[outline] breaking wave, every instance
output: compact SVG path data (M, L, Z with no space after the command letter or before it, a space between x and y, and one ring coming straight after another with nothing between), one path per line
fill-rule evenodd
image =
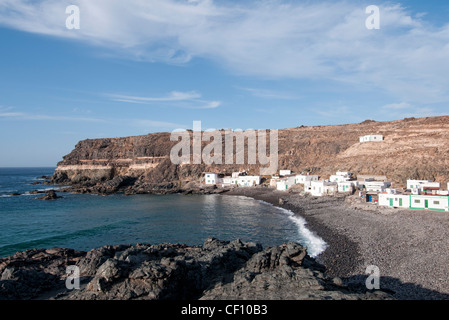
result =
M315 257L324 252L328 245L322 238L317 235L312 231L306 227L307 221L302 217L297 215L290 210L275 206L263 200L258 200L272 206L276 208L288 216L291 221L298 227L298 231L301 237L301 238L298 242L307 247L307 252L311 257Z

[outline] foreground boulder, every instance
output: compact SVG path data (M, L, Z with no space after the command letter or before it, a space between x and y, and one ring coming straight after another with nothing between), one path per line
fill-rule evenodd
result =
M55 200L63 197L58 196L54 190L50 190L43 196L38 198L38 199L43 200Z
M335 279L328 278L324 273L324 268L307 255L306 249L297 243L289 243L276 247L271 247L264 250L260 244L250 242L244 243L239 240L231 242L210 238L201 246L189 246L181 244L168 244L152 245L146 244L106 246L86 252L67 249L30 250L18 253L13 256L0 259L0 299L68 299L72 300L117 299L121 300L138 299L163 300L228 299L366 299L390 299L389 295L381 291L372 292L352 291ZM77 266L80 273L80 288L71 290L66 289L66 269L68 265Z

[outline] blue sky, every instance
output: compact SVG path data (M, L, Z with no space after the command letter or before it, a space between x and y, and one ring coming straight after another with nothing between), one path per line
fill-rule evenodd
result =
M44 1L0 0L0 160L0 166L55 166L81 139L138 135L191 127L194 120L201 120L204 128L258 129L353 123L370 119L382 121L449 114L449 1L246 1L188 0L140 1L98 0ZM74 4L80 7L80 29L67 30L65 7ZM380 8L380 30L367 30L365 20L370 16L364 10L370 4Z

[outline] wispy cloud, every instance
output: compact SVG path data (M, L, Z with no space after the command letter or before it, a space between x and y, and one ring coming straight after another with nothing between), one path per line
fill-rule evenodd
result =
M267 99L286 100L297 100L301 98L300 96L295 94L284 92L265 89L255 88L238 88L240 89L250 93L252 95L256 97Z
M2 112L0 107L0 119L9 120L32 121L48 121L71 122L85 122L100 123L108 125L128 125L131 127L143 127L147 129L165 128L166 130L186 127L186 125L171 122L148 119L120 118L120 119L109 117L105 117L101 118L97 117L81 117L61 115L36 114L23 112ZM64 134L71 134L76 132L68 131Z
M36 114L20 112L8 112L6 113L0 113L0 118L10 118L22 120L40 121L44 120L53 121L65 121L86 122L103 122L106 120L100 118L80 117L54 115Z
M172 91L170 94L164 97L147 97L133 96L123 95L109 94L112 100L119 101L134 102L138 103L139 102L166 102L175 101L192 100L196 99L201 98L201 95L193 91L189 92L182 92Z
M181 92L173 91L166 96L160 97L152 97L132 96L128 95L108 94L105 95L114 101L121 102L141 104L153 104L157 103L158 106L164 105L184 108L195 109L212 109L217 108L221 105L221 101L210 101L199 99L203 96L195 91L185 92Z
M425 14L413 15L403 6L386 2L378 4L381 10L381 30L368 30L364 27L367 16L363 4L348 1L296 2L263 1L227 2L208 0L166 0L162 1L120 0L73 0L69 1L45 0L38 1L16 0L0 0L0 24L24 31L74 39L116 52L119 56L153 62L186 63L197 57L213 60L236 74L263 76L269 78L325 80L345 83L356 88L362 84L375 90L383 91L398 99L416 103L449 101L449 60L449 24L434 26L431 21L424 21ZM65 30L65 5L78 4L81 10L81 30ZM211 103L205 107L214 107L218 103Z
M413 106L406 102L401 102L399 103L394 103L385 105L381 107L381 109L386 110L400 110L409 109L413 107Z

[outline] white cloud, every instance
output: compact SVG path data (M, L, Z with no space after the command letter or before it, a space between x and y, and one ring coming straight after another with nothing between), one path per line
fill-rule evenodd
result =
M86 122L104 122L105 120L97 118L82 117L64 116L54 115L36 114L20 112L9 112L7 113L0 113L0 118L13 118L21 120L26 120L39 121L43 120L58 121L65 121Z
M208 0L156 0L152 1L130 0L80 0L66 1L46 0L29 2L25 0L0 0L0 24L25 31L75 39L115 51L117 55L134 59L172 63L185 63L196 57L214 60L233 73L260 76L267 78L287 78L344 82L355 89L362 86L387 93L397 99L419 103L435 103L449 101L449 60L449 24L437 27L424 20L425 16L420 14L412 16L402 5L379 4L381 15L381 30L367 30L365 26L367 15L363 4L346 1L300 2L263 1L227 2ZM71 4L79 5L81 14L81 30L65 30L65 6Z
M388 104L381 107L381 108L385 110L394 110L409 109L413 107L413 106L406 102L400 102L402 103L398 103Z
M238 88L240 89L248 92L252 94L253 96L268 99L292 100L296 100L300 99L300 96L293 94L285 92L271 90L255 88Z
M158 128L173 129L175 128L186 127L181 124L163 121L143 119L122 119L124 118L117 119L105 117L104 118L82 117L78 117L58 115L35 114L23 112L0 112L0 118L30 121L49 121L72 122L89 122L109 124L114 124L121 125L126 124L133 127L145 127L146 129L153 128ZM74 134L74 132L67 131L63 134Z
M105 95L114 101L121 102L141 104L153 104L157 103L158 106L164 105L167 106L177 107L193 109L213 109L219 107L222 103L219 101L208 101L200 99L202 95L194 91L186 92L173 91L166 96L162 97L152 97L132 96L128 95L108 94Z
M189 100L201 98L201 95L193 91L191 92L182 92L172 91L170 94L164 97L150 97L130 96L126 95L108 94L113 100L117 101L136 102L136 103L141 102L157 102L178 101Z

